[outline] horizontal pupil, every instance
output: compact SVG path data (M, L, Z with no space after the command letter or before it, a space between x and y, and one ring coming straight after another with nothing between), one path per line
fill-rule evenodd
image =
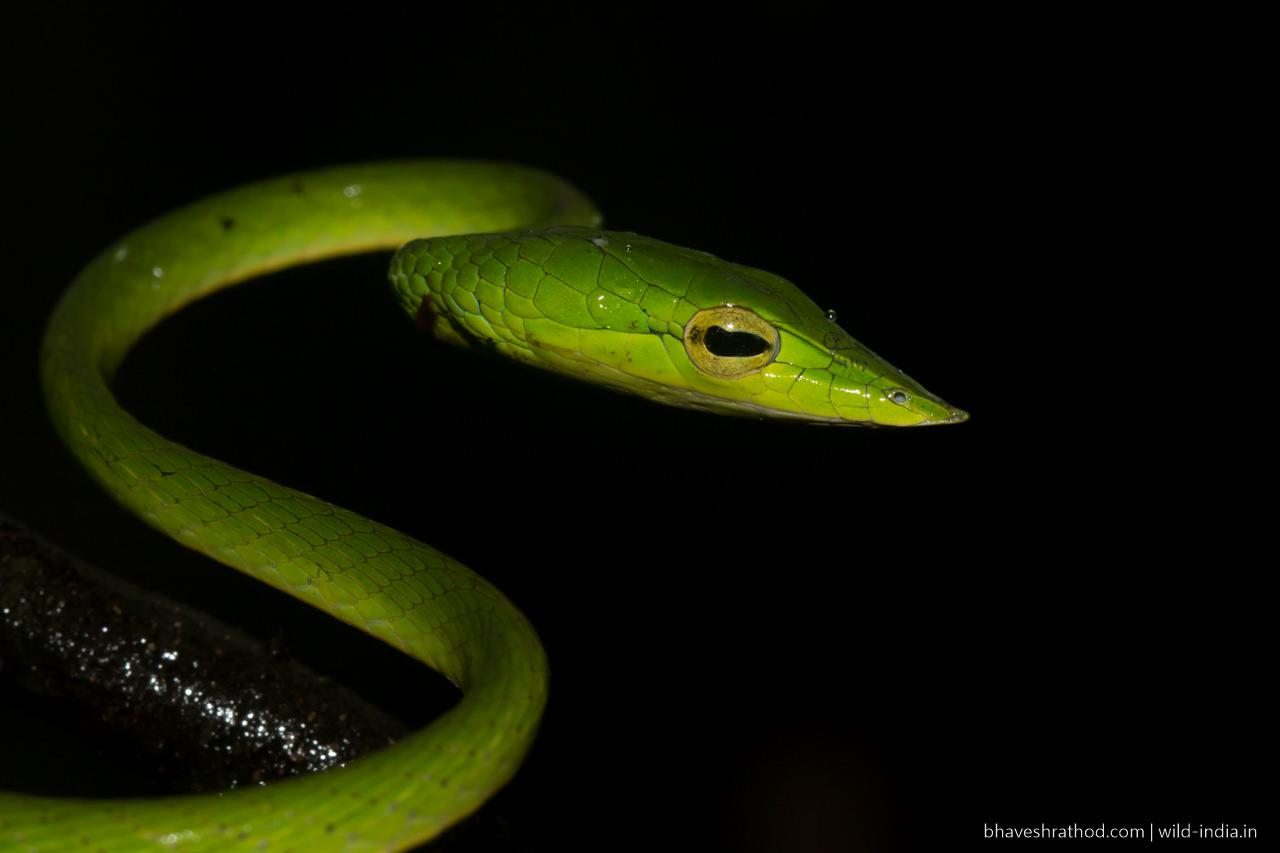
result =
M704 338L706 348L714 355L722 357L744 358L763 354L770 349L770 343L760 336L750 332L730 331L718 326L712 326L707 329Z

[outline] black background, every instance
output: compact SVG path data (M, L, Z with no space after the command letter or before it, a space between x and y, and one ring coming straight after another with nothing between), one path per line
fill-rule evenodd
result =
M126 363L117 387L140 419L187 444L381 519L434 543L494 580L537 624L554 665L553 697L539 742L516 782L494 803L518 849L652 847L707 850L948 849L982 843L983 824L1262 823L1269 819L1256 773L1271 762L1261 597L1255 579L1275 558L1249 551L1254 528L1232 495L1249 462L1225 427L1260 416L1260 403L1219 346L1222 297L1170 223L1227 167L1198 144L1216 144L1218 55L1248 62L1229 42L1247 26L1159 14L994 10L952 17L886 4L661 14L646 6L387 11L367 4L329 12L294 3L214 12L181 4L143 16L111 4L33 5L4 26L7 221L0 329L0 507L80 554L275 639L419 724L435 712L415 701L418 668L244 579L190 557L126 518L87 482L47 429L34 374L40 324L78 267L125 230L203 194L277 173L349 161L440 155L518 160L564 175L597 199L609 223L787 275L857 337L974 417L966 425L929 430L832 430L724 419L649 405L440 346L405 322L382 294L385 258L353 259L279 275L198 304L150 335Z

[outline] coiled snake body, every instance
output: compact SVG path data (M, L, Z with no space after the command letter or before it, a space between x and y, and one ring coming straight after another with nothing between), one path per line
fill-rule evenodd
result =
M109 389L112 377L128 350L146 331L193 299L268 271L346 253L398 249L390 269L394 293L406 312L451 342L482 342L511 357L679 406L824 423L906 425L953 422L965 417L860 345L793 285L780 277L635 235L601 231L599 214L585 197L556 177L523 167L468 161L408 161L335 168L283 177L209 197L148 224L110 246L84 269L60 301L46 331L41 364L47 402L58 432L92 475L126 507L181 543L310 603L406 652L443 674L464 692L460 702L431 725L388 749L327 772L219 794L135 800L75 800L0 793L0 848L21 850L248 849L287 850L396 850L427 840L474 810L513 776L532 741L547 695L548 663L533 627L495 587L432 547L359 515L198 453L149 430L120 407Z

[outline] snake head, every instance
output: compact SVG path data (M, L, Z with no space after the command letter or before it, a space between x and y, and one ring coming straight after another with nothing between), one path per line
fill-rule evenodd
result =
M961 422L969 415L948 404L852 337L837 323L834 311L823 311L790 281L763 270L718 261L693 280L687 294L704 306L686 323L682 340L690 362L700 371L736 383L751 394L750 405L766 416L797 418L816 423L848 425L909 426ZM724 389L731 399L741 399L729 389Z
M786 418L821 424L906 426L960 422L968 418L855 340L796 286L777 275L634 234L577 227L560 227L529 232L420 240L403 247L392 265L391 282L407 312L420 319L424 304L462 337L486 341L505 355L665 403L746 416Z

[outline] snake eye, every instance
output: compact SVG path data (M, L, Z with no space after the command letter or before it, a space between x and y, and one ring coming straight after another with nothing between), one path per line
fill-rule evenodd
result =
M910 399L909 395L902 389L893 389L888 394L889 400L898 405L905 405Z
M771 344L762 337L752 332L742 331L731 331L717 325L708 328L705 333L704 342L708 351L715 356L743 358L759 355L772 349Z
M734 379L757 371L773 361L779 348L780 338L777 329L753 312L741 307L725 305L702 310L693 316L686 325L684 335L685 349L691 361L702 372L719 378Z

